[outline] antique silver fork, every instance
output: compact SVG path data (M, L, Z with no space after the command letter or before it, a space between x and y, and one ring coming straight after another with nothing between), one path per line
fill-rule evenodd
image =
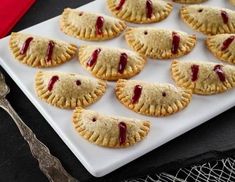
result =
M25 124L14 110L6 98L6 95L11 91L5 82L5 79L2 73L0 71L0 107L4 109L11 116L18 128L20 132L23 137L27 142L29 145L32 155L38 160L40 169L47 177L51 182L78 182L78 181L66 172L61 163L56 157L51 154L49 150L42 142L37 139L35 135L29 127Z

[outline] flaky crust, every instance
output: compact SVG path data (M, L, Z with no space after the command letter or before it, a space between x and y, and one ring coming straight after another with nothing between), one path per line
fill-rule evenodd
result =
M79 106L84 107L90 105L98 100L102 97L106 90L106 81L99 80L76 74L72 74L59 72L52 72L38 71L35 76L35 90L38 97L48 103L54 106L65 109L73 109ZM58 76L57 82L55 82L52 90L48 90L48 86L53 76ZM77 85L76 82L78 79L81 85Z
M106 147L117 148L128 147L137 143L144 139L147 135L150 129L150 122L148 121L141 120L116 116L110 116L106 115L93 111L80 108L76 108L73 113L73 118L72 118L74 126L77 132L84 138L91 142L100 146ZM126 138L125 143L120 144L119 139L119 128L118 123L123 122L127 125L126 134Z
M182 6L180 13L181 19L189 26L193 29L198 31L207 35L212 35L226 33L235 33L235 12L231 10L223 8L219 8L206 6L202 5L190 5L188 6ZM221 11L225 11L228 15L229 21L228 19L228 23L224 23L222 18L221 15Z
M230 37L233 36L235 37L235 34L217 34L219 35L208 36L206 40L206 44L208 49L211 51L214 56L223 61L230 63L235 64L235 40L230 44L226 50L223 50L221 49L224 41Z
M12 33L10 38L9 45L13 56L20 62L29 66L36 67L50 67L59 65L64 63L72 59L75 55L77 51L77 47L74 45L63 41L51 39L39 36L23 33L18 32L16 33ZM48 61L47 58L48 45L49 41L53 41L54 43L54 47L52 55L52 59ZM30 42L30 44L25 54L21 54L20 52L22 47L24 43L30 36L34 39Z
M61 16L60 23L60 27L63 32L68 35L84 40L92 40L96 41L105 40L111 39L118 36L120 34L125 30L126 26L125 22L112 17L101 14L86 12L75 9L66 8L62 14ZM97 35L96 32L96 24L97 18L101 15L104 19L104 24L102 28L103 33L101 35Z
M219 93L227 91L229 89L233 88L235 85L235 68L234 66L219 64L207 62L197 61L191 61L189 62L173 60L171 67L171 72L173 80L175 81L178 86L190 89L192 89L192 90L194 94L205 95L210 95ZM215 65L221 65L224 73L225 73L225 80L224 82L220 81L219 77L218 76L214 70ZM198 79L196 81L192 81L191 77L192 75L191 69L192 65L199 65Z
M140 72L143 69L147 59L135 52L123 49L102 46L84 45L83 45L79 47L79 49L78 58L82 66L96 77L105 80L116 80L122 78L129 78L134 76ZM95 65L91 66L91 67L87 65L87 63L90 58L95 50L96 50L100 47L101 51L95 64ZM127 63L123 72L122 74L118 71L121 53L122 55L124 52L127 56Z
M230 3L235 6L235 0L229 0Z
M107 4L110 11L111 11L113 15L123 20L134 23L152 23L161 21L167 18L172 11L173 7L171 3L160 0L152 0L153 8L153 13L151 17L152 18L147 18L146 11L146 1L140 0L126 0L122 8L119 10L116 9L118 5L120 0L107 0Z
M183 32L179 31L174 31L175 32L180 35L181 41L180 39L179 49L177 53L175 54L172 53L172 34L173 32L172 30L153 28L128 28L125 34L126 41L128 45L141 54L154 59L164 59L177 58L185 55L192 51L196 44L196 36L194 35L189 35Z
M144 115L157 116L167 116L178 112L186 107L190 103L192 95L192 91L190 89L186 89L174 86L174 85L166 83L148 83L143 81L131 80L127 80L121 79L117 81L115 91L117 99L125 106L130 109L136 112ZM142 85L142 92L140 97L137 103L132 103L132 99L134 95L134 89L136 85ZM164 97L163 95L164 92Z
M209 0L172 0L173 2L185 4L194 4L201 3Z

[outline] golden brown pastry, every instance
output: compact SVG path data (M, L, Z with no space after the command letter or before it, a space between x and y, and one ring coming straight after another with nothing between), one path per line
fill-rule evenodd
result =
M219 59L226 62L230 63L235 64L235 34L217 34L219 35L208 36L206 40L206 44L209 50Z
M148 83L143 81L135 80L129 80L119 79L116 84L116 91L115 89L116 96L121 103L128 108L136 112L144 115L159 116L165 116L173 114L185 108L190 102L192 96L192 92L190 89L186 89L174 86L174 85L166 83Z
M122 78L129 78L134 76L140 72L143 69L146 62L146 59L142 56L135 52L123 49L102 46L86 45L88 46L84 45L79 47L79 49L78 58L82 66L98 78L106 80L116 80Z
M95 41L106 40L111 39L118 36L120 34L125 30L126 26L125 22L115 18L101 14L94 13L82 11L75 9L66 8L62 14L61 16L60 23L61 30L68 35L81 39L86 40L97 40Z
M209 1L207 0L172 0L173 2L185 4L193 4L202 3L206 1Z
M163 1L164 0L107 0L108 7L111 12L117 17L126 21L136 23L149 23L158 22L163 20L167 18L173 9L173 7L171 3Z
M186 33L179 31L174 31L165 29L153 28L129 28L126 32L125 37L128 44L131 47L136 51L141 54L148 57L155 59L167 59L180 57L185 55L192 51L192 50L195 46L196 42L196 36L194 35L189 35Z
M210 95L219 93L227 91L229 89L233 88L235 85L235 67L233 66L214 63L209 62L195 61L186 62L184 61L180 61L174 60L171 67L172 77L178 86L193 90L193 93L203 95Z
M235 5L235 0L229 0L232 5Z
M24 64L26 64L33 67L50 67L59 65L68 61L72 59L75 55L77 51L77 47L74 45L63 41L51 39L39 36L23 33L17 32L19 33L12 33L11 36L9 44L10 45L10 49L14 57L19 61Z
M83 107L90 105L95 102L102 97L106 90L106 82L98 79L91 78L77 74L49 71L40 71L36 73L35 80L35 89L38 97L43 100L50 104L60 108L69 109L73 109L78 106Z
M150 129L150 122L142 120L123 117L117 116L111 116L100 113L93 111L80 108L75 108L73 115L73 123L75 128L80 135L89 141L98 145L105 147L119 148L123 147L127 147L133 145L142 140L146 137Z
M235 23L234 25L235 19L235 11L229 10L229 9L213 7L201 5L190 5L188 6L183 6L180 11L180 14L183 21L193 29L205 34L210 35L220 34L225 33L235 33Z

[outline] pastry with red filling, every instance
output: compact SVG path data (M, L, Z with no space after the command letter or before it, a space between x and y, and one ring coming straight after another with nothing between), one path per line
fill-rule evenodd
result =
M62 41L48 38L40 36L23 33L17 32L19 33L12 33L10 39L9 45L12 53L15 58L16 59L22 63L34 67L50 67L59 65L69 61L70 60L75 56L77 51L77 47L75 45Z
M181 19L190 27L195 30L207 35L211 35L227 33L235 33L235 11L233 11L229 9L213 7L202 5L190 5L188 6L182 6L180 13Z
M183 87L188 89L192 89L193 93L201 95L210 95L219 93L224 92L234 87L235 85L235 66L221 64L209 62L195 61L178 61L176 60L172 62L171 68L171 72L173 80L175 81L178 86Z
M63 32L68 35L75 37L79 39L88 40L92 40L96 41L112 39L118 36L124 31L126 27L126 23L124 21L108 16L101 14L83 11L82 11L78 9L74 9L66 8L62 14L61 16L60 23L60 27Z
M206 42L206 44L208 48L212 53L214 55L219 59L226 62L230 63L235 64L235 34L217 34L219 35L215 35L207 37Z
M87 110L83 109L79 107L74 110L73 115L73 123L76 130L81 136L91 142L100 146L114 148L119 148L128 147L137 143L144 139L147 135L150 129L150 121L136 119L117 116L112 116L103 114L95 111Z
M106 82L101 80L84 76L77 74L49 71L40 71L36 73L35 80L35 90L38 97L43 100L52 105L60 108L69 109L73 109L77 107L85 107L92 104L100 99L104 94L106 90Z
M98 78L105 80L116 80L122 78L130 78L134 76L140 72L143 69L146 62L146 58L145 58L141 55L135 52L129 50L117 48L102 46L88 45L84 45L79 47L79 49L78 58L82 66L91 73Z
M147 57L149 57L155 59L166 59L177 58L185 55L192 51L196 44L196 36L194 35L190 35L186 33L179 31L175 31L166 29L152 28L128 28L125 35L126 41L130 47L134 49L137 52Z
M149 83L144 81L136 80L127 80L121 79L117 81L115 91L117 99L125 106L130 109L136 112L144 115L157 116L165 116L173 114L182 110L187 107L191 100L192 94L191 89L178 87L168 83Z
M123 20L134 23L152 23L161 21L165 19L169 16L173 9L173 7L171 3L163 1L164 0L107 0L108 7L112 13L113 14L117 17Z

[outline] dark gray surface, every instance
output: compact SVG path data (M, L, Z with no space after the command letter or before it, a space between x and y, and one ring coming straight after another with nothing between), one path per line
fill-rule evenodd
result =
M148 168L152 169L173 161L184 164L184 159L206 152L213 150L217 150L221 151L228 150L235 147L235 107L193 130L185 134L129 164L102 178L96 178L92 177L75 157L36 109L17 86L11 78L9 78L5 72L6 80L12 90L8 97L9 101L21 117L35 133L41 141L43 141L50 149L51 153L59 158L67 171L71 173L75 177L82 181L119 181L123 179L139 175L147 171ZM47 180L40 171L37 163L30 154L28 146L21 137L15 125L9 116L2 110L0 110L0 181L9 182L42 182ZM65 7L77 7L83 4L90 2L90 0L38 0L37 2L15 27L13 31L17 31L45 20L60 14ZM3 71L2 67L0 70Z

